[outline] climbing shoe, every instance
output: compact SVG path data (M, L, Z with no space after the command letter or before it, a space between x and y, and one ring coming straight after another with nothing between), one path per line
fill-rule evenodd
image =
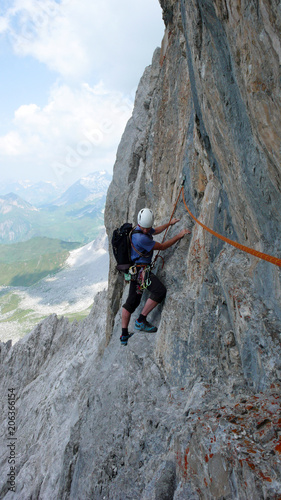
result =
M140 331L151 332L156 332L158 328L150 324L147 320L143 320L142 322L138 322L138 320L136 320L135 324L135 328Z
M120 338L121 345L122 345L126 346L128 342L128 340L132 335L133 334L130 334L126 335L121 335Z

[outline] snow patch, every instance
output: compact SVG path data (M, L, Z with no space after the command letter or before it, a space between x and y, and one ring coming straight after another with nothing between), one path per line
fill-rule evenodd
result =
M0 287L1 294L12 292L19 298L19 303L16 311L26 311L27 315L25 319L20 322L14 321L8 322L8 315L14 316L15 310L1 316L2 322L0 322L0 341L6 341L11 338L14 344L26 332L31 320L38 317L38 322L45 317L53 313L64 316L83 313L92 306L94 298L97 293L106 289L108 284L109 257L107 249L107 238L104 228L102 234L95 240L78 249L71 251L64 268L54 276L48 276L29 288Z

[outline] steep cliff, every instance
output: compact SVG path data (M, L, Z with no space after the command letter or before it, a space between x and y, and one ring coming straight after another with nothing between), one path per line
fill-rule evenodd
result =
M280 10L269 2L198 1L162 2L167 25L159 62L159 52L155 54L152 68L147 70L137 97L135 112L128 126L118 152L113 181L107 199L106 222L109 234L114 226L124 220L135 220L140 207L146 204L155 210L157 224L168 220L179 189L182 174L186 176L185 197L192 212L205 224L220 233L245 245L280 257L281 187L280 148ZM267 387L278 375L280 352L279 336L281 324L279 267L250 256L223 243L195 225L190 239L168 253L164 270L159 272L168 285L169 295L162 313L156 352L166 373L180 384L199 375L209 382L220 376L236 375L257 389ZM114 293L109 308L114 316L118 308L116 302L116 276L112 271L110 288ZM181 227L191 226L191 221L181 201L176 212L181 218ZM224 337L232 331L234 363L226 363L230 353ZM108 328L108 336L111 331L112 318Z
M159 326L156 334L134 334L127 347L120 346L120 308L128 291L111 258L107 304L104 295L98 295L89 318L77 326L51 316L12 348L8 343L1 346L1 434L6 440L1 448L1 470L7 471L7 396L9 388L16 388L16 493L9 492L7 477L0 478L0 497L7 499L158 499L279 499L281 494L280 386L281 378L280 346L281 324L279 267L243 252L217 239L192 221L180 199L175 210L181 223L170 228L169 237L184 227L191 227L193 233L165 252L165 265L158 264L157 273L168 289L165 303L153 313L152 320ZM281 12L279 2L260 0L160 0L166 29L161 49L156 50L150 67L146 68L136 95L135 107L118 149L113 179L108 192L105 219L108 235L125 221L135 221L139 209L146 205L154 209L157 225L168 221L185 175L184 195L189 207L199 220L219 233L257 250L281 257L280 102Z
M178 194L182 176L186 176L185 195L189 208L202 222L219 233L249 247L280 257L281 188L280 177L281 134L280 111L280 2L182 1L161 1L166 28L161 50L155 53L152 67L146 70L137 95L135 109L118 151L113 180L107 199L106 222L109 235L113 227L125 220L135 221L138 210L143 206L152 207L156 215L156 225L168 221ZM158 274L167 285L168 293L159 321L154 350L155 360L170 383L191 388L198 382L208 387L218 383L218 391L229 395L241 391L268 391L269 387L280 380L280 335L281 331L280 286L280 268L234 248L195 225L191 236L165 253L165 269L158 268ZM107 335L109 340L116 313L122 302L123 286L111 267ZM175 214L181 218L180 228L191 227L193 223L180 200ZM278 446L278 428L273 432ZM174 226L170 231L170 236L179 230Z

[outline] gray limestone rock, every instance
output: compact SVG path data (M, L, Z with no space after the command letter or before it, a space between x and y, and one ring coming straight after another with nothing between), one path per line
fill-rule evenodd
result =
M98 296L89 317L78 325L52 315L14 346L1 344L1 459L0 498L11 499L165 499L279 499L281 494L280 388L281 352L280 268L241 251L214 237L192 220L180 198L175 213L181 222L169 229L168 238L184 227L191 227L193 233L165 252L163 269L158 259L155 271L168 289L165 303L151 314L150 319L159 327L156 334L134 333L126 347L120 345L121 307L128 291L122 276L118 274L111 254L108 294ZM145 205L154 209L156 226L169 220L185 175L184 195L191 212L204 224L225 236L255 249L281 257L280 86L280 7L277 1L161 0L167 30L161 49L156 50L150 67L146 68L137 92L134 111L121 140L106 203L105 222L110 242L113 229L126 221L135 222L138 210ZM7 427L8 391L14 388L16 397L16 492L9 492L9 455Z

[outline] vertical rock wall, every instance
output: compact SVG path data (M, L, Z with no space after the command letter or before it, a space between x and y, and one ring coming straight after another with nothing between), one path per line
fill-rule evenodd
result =
M134 111L123 136L117 155L113 181L108 194L105 219L108 233L126 220L135 221L138 210L145 205L153 208L156 216L156 225L168 220L177 196L182 175L186 176L185 197L192 212L204 223L221 234L250 247L280 257L281 197L280 136L281 132L280 95L280 22L281 10L278 2L259 1L195 0L168 1L161 0L166 30L161 50L155 52L151 68L147 68L138 89ZM156 338L155 357L171 381L182 384L200 378L210 383L231 378L234 385L244 384L257 390L265 388L280 377L280 343L281 323L279 267L246 254L222 242L195 224L191 235L166 252L164 270L158 269L158 274L167 285L168 291ZM120 309L123 287L122 280L114 271L113 261L110 276L107 335L109 341L116 312ZM180 224L171 228L168 237L183 227L192 227L193 223L180 200L175 214L181 218Z
M97 295L91 314L83 322L70 324L52 314L15 345L0 343L0 497L9 500L89 499L194 500L210 499L277 500L281 498L280 341L281 325L280 302L280 271L278 267L250 256L216 239L192 222L180 200L176 210L181 223L170 228L169 237L184 227L191 227L193 233L165 252L165 266L158 265L157 272L168 288L166 302L150 315L159 328L157 334L135 333L126 347L120 346L120 308L127 290L111 259L106 319L105 294ZM236 241L280 257L280 83L279 66L280 44L280 7L277 1L247 0L161 0L166 30L161 49L156 50L150 67L145 70L137 92L134 113L127 126L118 150L113 180L108 193L105 217L108 235L126 220L135 221L139 209L145 205L154 209L158 225L168 220L177 198L182 177L186 176L185 197L192 212L205 224ZM10 490L9 471L8 426L8 394L12 387L14 391L16 425L15 492Z

